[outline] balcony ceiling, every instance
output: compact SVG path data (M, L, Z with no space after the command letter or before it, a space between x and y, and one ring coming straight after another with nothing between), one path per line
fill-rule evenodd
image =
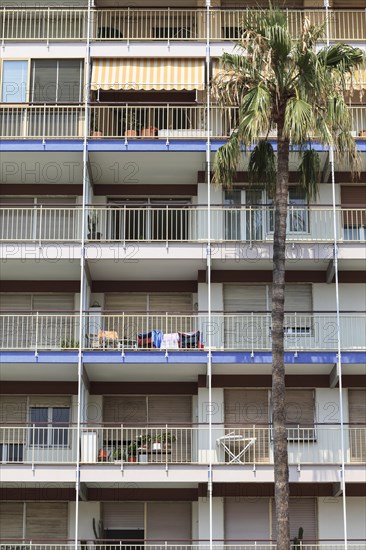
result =
M1 274L2 280L37 280L41 281L56 280L62 280L69 281L79 280L80 276L80 265L79 260L72 260L66 258L62 260L49 260L45 259L40 261L36 258L38 248L37 244L30 244L31 249L28 255L23 253L23 259L19 259L13 260L9 258L1 264ZM55 250L55 245L50 245L49 251ZM14 245L19 247L21 251L21 245Z
M27 381L31 380L35 382L50 381L55 382L68 381L77 382L77 363L65 363L60 364L48 362L49 363L38 363L36 362L26 365L22 362L18 363L12 363L0 362L0 379L3 381Z

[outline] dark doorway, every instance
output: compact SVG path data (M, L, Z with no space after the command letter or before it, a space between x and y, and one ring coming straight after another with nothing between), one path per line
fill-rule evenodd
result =
M126 545L124 550L140 550L140 548L144 543L144 529L107 529L105 532L106 539L114 540L115 544L109 544L106 546L106 550L120 550L120 544Z

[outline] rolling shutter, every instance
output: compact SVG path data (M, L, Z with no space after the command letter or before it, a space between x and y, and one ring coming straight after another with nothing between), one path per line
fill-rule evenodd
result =
M149 423L156 424L163 426L169 424L177 426L190 424L192 419L192 415L191 396L175 395L177 396L148 396L148 419Z
M312 311L312 284L286 284L285 289L285 311L294 312L308 312L308 313Z
M50 295L36 294L33 297L33 311L50 311L61 312L65 311L68 312L74 311L74 294L54 294Z
M147 423L147 415L146 396L105 396L103 400L103 422L110 423L117 423L131 426L132 427Z
M64 502L30 502L26 504L26 539L39 540L49 538L51 534L54 540L66 540L68 536L68 503Z
M256 462L264 462L268 461L269 455L269 438L268 415L268 394L267 390L224 389L225 415L225 428L226 434L230 434L241 435L246 438L255 438L255 443L246 452L244 458L245 462L251 462L255 459ZM238 454L241 449L239 443L234 446L233 450L234 454Z
M6 293L0 295L0 311L9 312L27 312L31 311L32 303L30 295L22 294L4 294Z
M269 499L264 498L250 499L240 498L240 500L234 498L225 498L224 505L224 530L226 543L240 543L244 540L259 541L267 540L270 538L269 533Z
M144 529L144 502L104 502L102 505L102 516L105 529L113 529L117 530L128 529L132 530L137 529Z
M113 293L105 295L105 305L104 309L107 311L130 312L147 312L147 293Z
M147 538L153 540L155 544L161 544L167 540L180 541L191 540L191 502L149 502L147 508Z
M290 498L289 514L290 530L290 538L292 539L298 535L299 527L302 527L304 531L304 536L303 534L304 541L313 541L317 540L317 536L316 501L315 497L304 498ZM276 529L275 506L274 498L272 500L272 539L276 539Z
M366 204L366 185L358 185L356 186L341 186L341 206L345 209L342 214L343 225L347 227L357 227L366 225L366 214L365 210Z
M286 420L288 424L294 425L298 425L301 427L314 427L315 413L315 408L314 391L310 389L301 389L298 390L286 389Z
M16 539L20 540L23 539L23 503L13 502L0 502L0 528L1 538L4 542L7 539Z
M267 285L224 285L224 312L263 312L267 310Z
M29 406L32 407L71 407L71 396L30 396L29 401Z
M154 312L168 312L175 313L186 312L191 313L193 309L193 305L192 294L188 293L153 293L149 295L149 311Z
M351 389L348 391L349 409L350 438L351 462L364 462L366 454L366 436L364 426L366 423L366 390L357 390Z
M0 424L2 425L7 424L7 426L3 426L3 433L0 444L13 444L13 448L5 450L7 456L9 451L17 454L18 445L24 445L26 438L26 430L21 428L21 424L25 425L27 418L27 398L24 396L0 396ZM16 426L16 430L12 429ZM19 459L21 455L17 455ZM3 459L5 458L3 453Z

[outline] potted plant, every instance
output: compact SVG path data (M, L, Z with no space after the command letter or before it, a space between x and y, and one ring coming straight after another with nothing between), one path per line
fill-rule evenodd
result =
M79 347L79 341L75 339L72 338L68 339L62 339L60 345L63 350L68 349L78 349Z
M158 130L159 129L153 126L147 126L149 127L144 127L142 128L140 133L141 137L153 137L157 136Z
M101 238L101 234L98 230L98 213L94 210L90 210L88 216L88 234L87 236L88 240L100 240Z
M124 113L124 133L125 137L135 137L139 135L139 131L141 126L136 116L136 111L130 109Z
M301 550L303 538L303 535L304 531L302 527L300 527L298 531L298 533L297 537L294 537L293 542L293 550Z
M107 462L108 460L109 453L108 452L106 449L100 449L98 453L98 462Z
M170 450L171 448L171 444L176 441L176 436L170 432L163 432L156 434L152 439L152 450L158 451L163 450Z
M133 441L128 445L127 450L127 461L130 462L137 462L137 448L138 446L136 441Z
M119 447L115 449L114 450L112 454L113 460L117 462L120 462L124 456L123 449L120 447Z

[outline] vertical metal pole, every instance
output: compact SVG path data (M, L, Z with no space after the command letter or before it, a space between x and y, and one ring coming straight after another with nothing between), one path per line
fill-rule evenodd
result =
M335 290L336 298L336 319L337 341L337 371L339 383L340 422L341 436L341 478L342 498L343 516L344 538L344 550L348 550L347 518L346 497L345 468L345 452L344 429L343 403L342 369L341 346L340 319L339 302L339 288L338 265L337 221L336 204L335 181L334 150L332 145L329 152L329 159L331 171L333 214L334 251ZM330 43L329 16L329 0L324 0L326 15L326 37L327 47Z
M211 161L210 157L211 151L210 128L210 113L211 99L210 94L211 92L209 83L210 81L210 12L211 0L206 0L206 122L207 132L206 155L207 191L208 234L207 243L207 250L206 254L207 264L206 268L207 272L208 313L208 324L207 343L208 347L207 366L208 396L209 406L208 404L209 416L209 452L208 475L209 520L209 548L212 550L213 544L213 490L212 467L212 349L212 332L211 322L212 318L211 303Z
M86 46L85 67L86 83L84 91L84 111L83 162L83 184L82 207L82 218L80 256L80 289L79 312L79 332L78 336L79 340L78 357L78 385L77 408L76 460L75 501L75 533L74 544L75 550L78 550L79 522L79 505L80 483L80 442L82 411L81 407L82 391L82 380L83 360L82 353L83 345L84 313L85 279L85 236L86 214L86 200L88 192L89 179L88 178L88 153L89 107L90 73L90 42L91 20L91 4L92 0L88 0L87 21L87 31Z

